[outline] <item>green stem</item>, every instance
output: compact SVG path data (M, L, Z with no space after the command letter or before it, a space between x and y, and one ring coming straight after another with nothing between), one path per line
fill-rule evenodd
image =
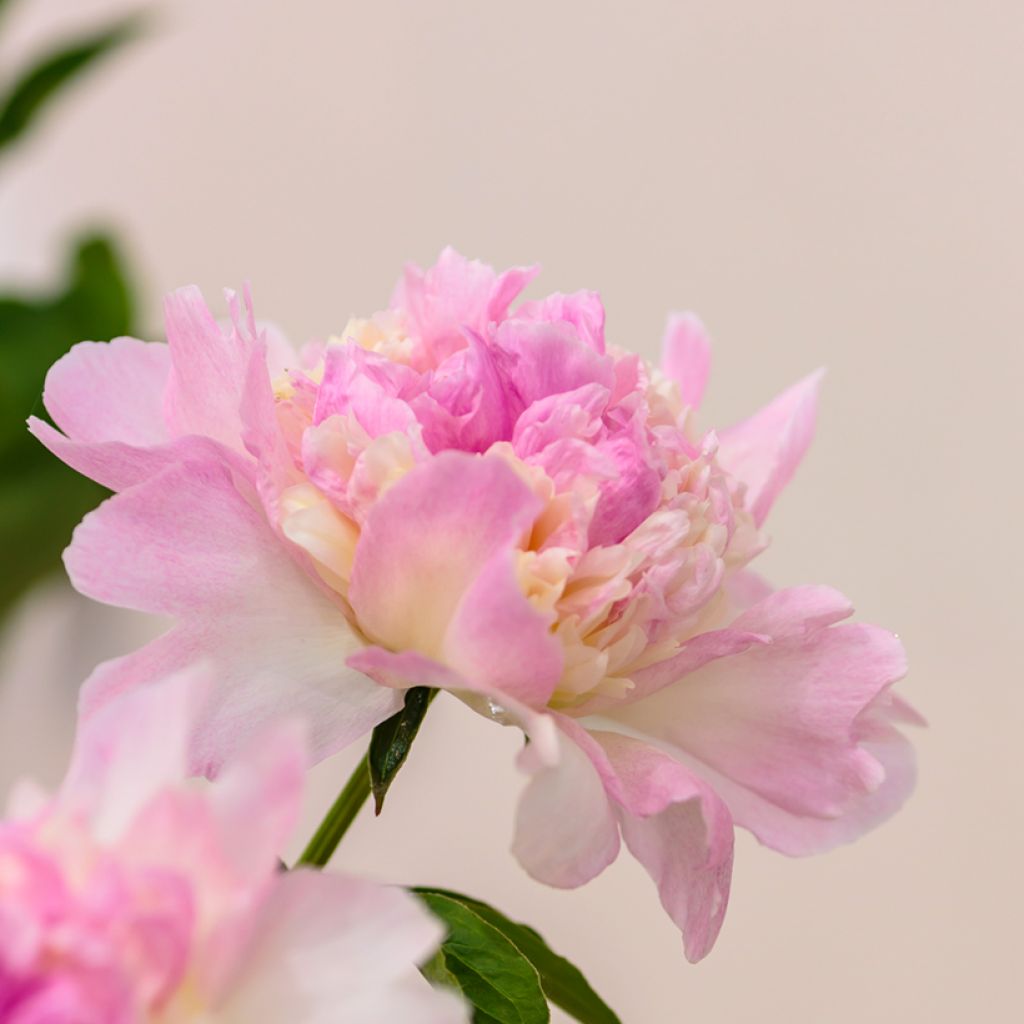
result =
M310 866L321 868L327 864L341 840L370 795L371 787L368 756L364 755L299 859L296 866Z

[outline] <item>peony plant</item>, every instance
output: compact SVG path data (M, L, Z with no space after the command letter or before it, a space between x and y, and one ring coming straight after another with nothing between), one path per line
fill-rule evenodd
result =
M735 825L749 829L766 845L790 855L816 853L852 839L892 815L913 788L914 754L898 726L920 719L890 688L906 671L903 648L892 632L848 620L853 608L835 589L817 585L775 590L749 568L766 544L764 520L812 440L820 373L811 374L741 423L714 432L699 421L711 350L701 321L686 313L669 319L660 368L606 341L604 309L592 291L516 302L536 269L493 270L447 249L429 270L407 267L387 310L348 323L337 336L293 348L276 328L256 322L250 298L228 294L229 319L219 323L194 287L176 292L165 301L166 345L127 339L77 346L50 370L43 398L55 425L31 420L30 430L59 458L117 493L79 525L64 560L75 587L97 600L175 618L176 626L149 646L99 667L81 690L81 728L173 673L209 665L213 689L190 737L189 770L215 778L261 730L287 715L307 721L313 758L324 758L372 731L370 751L302 859L322 866L372 787L379 807L435 694L442 691L528 738L518 764L529 777L516 816L513 852L532 877L560 888L585 884L615 859L623 842L647 869L692 961L705 957L716 939L728 902Z

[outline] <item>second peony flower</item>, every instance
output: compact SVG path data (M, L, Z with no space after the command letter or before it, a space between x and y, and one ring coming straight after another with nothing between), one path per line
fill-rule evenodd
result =
M718 933L728 900L735 824L787 855L814 853L854 838L894 813L913 787L913 751L896 726L919 719L889 688L905 671L902 645L884 628L845 622L853 610L842 594L821 585L775 591L748 568L766 542L761 527L812 439L819 374L806 377L747 420L717 432L698 420L710 362L707 334L692 314L669 318L660 369L606 341L604 309L592 291L515 303L536 270L495 271L448 249L431 269L407 268L386 311L351 321L334 337L295 349L232 294L228 322L218 323L195 288L180 290L165 302L167 345L127 339L78 345L49 371L44 402L57 427L32 419L32 432L64 461L118 493L79 525L65 560L75 586L94 599L178 619L174 629L144 649L99 667L82 692L86 720L117 696L200 662L212 665L218 685L191 750L194 770L212 775L270 719L304 715L321 759L360 737L400 708L403 689L424 685L451 692L491 719L522 728L531 738L519 761L530 778L517 815L514 852L531 876L555 886L578 886L614 860L623 841L650 873L693 961L707 954Z

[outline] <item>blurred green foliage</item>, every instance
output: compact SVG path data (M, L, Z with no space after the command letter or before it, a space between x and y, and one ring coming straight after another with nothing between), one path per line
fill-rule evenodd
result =
M79 340L104 340L134 332L135 309L130 281L114 242L98 234L76 240L72 245L65 281L50 294L25 295L0 287L0 559L0 618L36 579L58 566L60 554L78 520L105 496L102 489L63 465L28 434L24 421L30 414L45 415L40 397L47 368ZM39 122L39 115L92 65L135 34L139 21L131 17L87 37L53 47L0 91L0 157ZM5 14L10 0L0 0L0 14Z
M47 53L17 79L9 88L0 108L0 150L4 149L27 130L50 101L102 57L134 36L140 27L139 19L124 19L97 33L58 47Z

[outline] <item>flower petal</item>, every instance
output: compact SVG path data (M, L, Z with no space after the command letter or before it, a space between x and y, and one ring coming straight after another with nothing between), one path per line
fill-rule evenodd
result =
M230 448L242 449L239 409L253 344L237 330L222 329L208 308L198 288L191 286L174 291L164 302L165 323L172 367L163 405L164 414L172 434L199 434L214 438Z
M572 325L582 341L599 354L605 354L605 311L598 292L584 290L570 294L554 293L541 300L524 302L515 310L515 318L547 322L564 322Z
M507 640L499 634L502 618L515 625L514 635L530 655L546 659L545 665L527 664L523 677L531 689L550 676L553 649L547 642L547 620L533 609L512 581L512 565L496 555L509 555L520 536L530 528L540 504L526 483L500 457L479 457L456 452L444 452L413 469L379 498L369 511L356 551L349 596L361 628L371 639L392 650L412 650L457 668L459 662L509 678L508 666L486 665L488 649L502 657L508 656Z
M466 591L446 631L443 646L444 661L466 677L508 694L529 705L539 707L547 704L562 673L563 661L562 646L549 630L555 614L540 612L525 599L517 580L513 553L508 549L493 555Z
M571 721L561 720L558 735L558 749L555 759L520 762L532 774L518 805L512 852L526 871L540 882L562 888L576 887L589 881L615 860L621 847L618 824L603 782L587 750L593 752L594 744L586 732Z
M746 503L759 527L763 523L776 498L794 474L812 439L816 421L818 392L823 371L819 370L795 384L751 417L722 431L720 435L719 457L723 466L746 486Z
M313 755L318 759L344 746L396 710L396 696L344 667L345 658L361 645L337 604L296 564L257 510L238 492L228 471L219 465L191 464L173 469L106 502L81 523L64 558L73 582L87 597L144 611L181 616L179 627L140 651L99 667L83 689L83 713L89 714L121 692L198 661L209 661L217 683L193 745L193 761L199 771L216 772L225 756L268 720L286 713L300 714L311 724Z
M90 442L70 439L39 418L31 417L28 421L28 429L46 448L73 469L115 492L121 491L147 480L173 465L189 461L221 461L229 465L241 476L253 475L251 463L241 454L226 448L218 442L208 438L190 435L151 447L141 447L118 441Z
M692 963L701 960L710 950L720 930L728 903L733 859L733 827L728 808L708 785L673 758L639 741L618 734L597 731L591 733L607 757L615 776L622 834L631 852L644 866L657 885L662 904L682 932L687 957Z
M335 1021L400 1021L410 1024L455 1024L467 1018L460 1002L448 993L434 991L415 969L417 964L427 960L443 939L443 928L414 897L396 888L387 888L341 875L300 869L281 876L252 926L249 944L243 947L239 969L223 999L219 1018L227 1024L251 1024L289 1021L298 1024L330 1024Z
M280 856L298 824L307 768L307 731L297 719L287 719L273 724L252 738L230 762L210 789L210 800L219 833L220 847L237 874L257 884L276 869Z
M107 343L85 342L77 344L51 367L47 374L44 390L44 403L53 420L68 437L80 442L121 442L139 446L156 445L170 439L162 411L164 391L170 371L170 354L167 346L124 337Z
M710 344L704 324L693 313L676 313L669 317L662 343L662 369L667 376L678 384L682 403L689 408L699 408L702 399L710 370Z
M495 361L510 393L520 404L515 414L521 413L534 402L550 396L569 392L594 382L611 391L615 376L613 360L596 352L579 338L573 325L562 322L538 322L514 319L503 322L493 334L493 348Z
M209 688L208 672L200 668L168 677L143 690L133 692L103 708L86 723L82 723L76 735L71 764L61 790L62 799L82 808L92 818L95 834L104 841L115 839L143 806L164 787L179 783L186 775L188 746L195 716Z
M403 277L394 290L390 307L403 312L411 333L421 339L435 364L465 346L464 327L483 335L490 323L503 320L507 314L508 306L536 274L539 268L513 268L497 275L489 265L467 259L448 246L441 253L436 264L425 271L412 264L406 266Z
M800 852L806 843L798 823L809 817L819 823L808 831L814 849L828 831L821 822L842 818L884 787L886 768L865 742L864 723L874 720L878 700L887 700L886 689L905 672L903 647L892 634L865 624L832 625L850 609L842 595L821 586L781 591L755 605L735 621L737 630L751 629L770 636L771 640L711 661L655 694L607 715L637 733L678 750L712 782L729 805L736 822L754 831L764 842L788 852ZM837 842L850 835L846 822L833 830ZM878 800L887 805L888 790Z

